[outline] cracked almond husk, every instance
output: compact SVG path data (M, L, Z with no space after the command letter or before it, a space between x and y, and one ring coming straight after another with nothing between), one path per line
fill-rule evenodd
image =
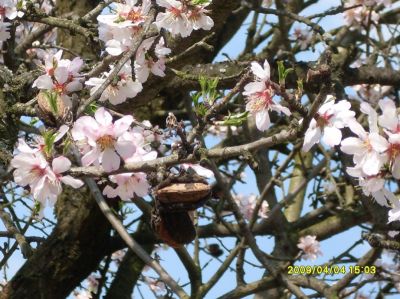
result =
M172 203L170 204L179 203L195 203L200 201L208 197L211 193L211 188L208 184L201 182L195 182L193 183L174 183L162 188L155 191L155 194L158 200L162 203Z

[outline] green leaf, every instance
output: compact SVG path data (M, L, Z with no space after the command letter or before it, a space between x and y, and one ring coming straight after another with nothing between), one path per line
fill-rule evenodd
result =
M235 114L230 114L230 112L228 116L225 116L223 121L216 122L217 125L228 126L240 126L247 118L250 112L246 111L244 112L243 112Z
M92 116L94 115L96 111L99 107L94 101L93 103L92 103L86 107L85 112L87 114Z
M291 68L285 69L285 67L283 61L279 61L277 62L278 66L279 83L282 87L283 86L285 85L285 81L288 74L294 70L295 69Z
M44 94L48 102L52 112L54 115L58 115L58 105L57 100L58 96L57 93L56 93L52 91L44 91Z
M194 5L200 5L209 4L209 0L193 0L190 2Z
M198 92L191 95L193 103L194 103L195 111L199 116L204 116L207 111L207 106L213 105L216 100L221 97L221 92L216 88L218 87L219 79L217 78L210 79L205 76L200 76L198 80L200 85L201 91ZM208 105L204 104L207 103Z

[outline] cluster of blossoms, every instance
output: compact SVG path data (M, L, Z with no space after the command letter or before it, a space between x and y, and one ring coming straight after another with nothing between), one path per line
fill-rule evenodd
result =
M99 101L103 102L107 100L113 105L117 105L126 101L127 98L133 98L142 90L142 86L140 82L133 81L132 76L132 71L130 63L126 63L121 69L111 84L109 84L100 96ZM101 77L93 77L86 81L85 84L92 87L90 91L91 95L99 89L109 75L110 74L105 71Z
M165 283L159 280L154 279L147 276L144 276L144 281L149 287L152 292L156 294L164 293L166 292L166 288Z
M349 7L358 6L354 8L349 9L344 12L344 18L346 25L351 26L352 29L358 28L362 25L366 27L369 23L374 24L378 24L380 16L372 7L378 5L382 5L385 7L389 7L391 4L391 0L349 0L345 3L345 7Z
M86 290L79 291L75 291L74 294L74 298L77 299L89 299L93 298L92 295L93 294L97 294L98 290L100 276L96 274L92 274L87 277L87 283L86 281L87 286Z
M142 28L142 26L147 19L151 5L151 0L143 0L141 5L138 5L137 0L127 0L123 4L117 3L115 9L115 13L110 15L102 15L98 16L99 26L99 36L106 44L106 51L112 55L118 55L125 51L131 47L135 37ZM193 4L188 1L164 0L157 0L157 4L161 7L165 8L165 12L160 12L156 18L155 24L159 29L163 28L175 35L179 34L183 37L189 36L193 30L203 29L207 30L211 29L214 23L210 17L206 15L207 11L204 5Z
M302 237L300 238L297 247L302 250L302 258L306 259L307 260L313 260L317 259L318 256L322 255L322 253L320 249L320 245L319 241L316 240L316 236L306 235L308 236Z
M389 174L396 179L400 179L400 117L396 109L395 103L389 99L380 100L378 104L382 114L378 116L374 108L367 102L361 102L360 111L368 117L369 132L365 130L357 120L349 102L345 100L335 103L333 96L328 95L324 104L320 107L316 116L311 122L305 134L303 147L303 151L309 151L313 145L322 141L331 147L340 145L341 151L353 157L354 166L346 168L348 174L358 179L365 195L372 195L379 204L391 208L389 212L389 222L400 220L400 202L392 192L385 188L385 176ZM346 126L356 135L342 140L342 134L341 130Z
M71 95L84 87L81 82L82 76L80 73L83 63L82 59L78 57L74 58L72 61L68 59L61 59L63 51L61 50L54 54L50 53L45 57L42 67L46 73L37 78L32 86L42 90L46 90L58 94L62 99L67 107L71 107Z
M361 85L357 85L353 86L353 88L361 99L368 102L373 105L377 104L379 100L383 98L389 94L391 92L392 88L391 86L387 86L378 84L359 84Z
M247 84L244 89L243 95L247 96L246 112L248 111L255 116L256 125L259 130L264 131L270 127L270 122L269 111L273 110L279 113L281 112L288 116L292 114L288 108L274 102L273 98L274 92L271 86L270 77L270 66L267 60L265 60L263 67L256 62L252 62L251 68L256 80Z
M10 38L9 28L11 24L10 22L5 21L5 19L12 20L18 17L24 16L22 12L18 12L17 9L18 0L0 0L0 47L2 43L2 42Z
M358 178L361 187L366 195L372 195L379 204L385 206L393 208L389 212L389 222L395 221L400 219L400 202L392 192L385 188L385 177L388 173L396 179L400 179L400 118L394 102L389 99L379 100L379 107L383 113L378 116L377 112L367 103L362 103L361 107L361 111L368 116L369 132L366 132L362 126L357 123L353 123L349 128L355 133L357 137L350 137L343 140L341 150L346 153L353 156L354 167L348 167L347 171L349 175Z
M180 35L183 37L189 36L193 30L198 30L200 29L209 30L213 27L214 23L210 17L206 15L209 12L204 8L208 5L197 4L193 1L161 0L157 0L157 4L165 9L165 12L157 14L155 24L160 30L163 28L175 35Z
M323 142L331 147L339 145L342 139L342 134L341 129L348 126L352 123L356 122L355 117L355 112L351 111L351 104L346 99L335 103L335 97L331 95L328 95L323 105L319 109L315 118L312 119L305 134L303 147L303 151L309 151L313 145L319 143L322 138Z
M134 120L132 116L128 115L121 118L113 122L112 116L105 108L101 107L95 113L94 118L90 116L81 116L75 123L71 131L73 139L75 140L83 156L82 161L83 166L96 165L101 165L103 169L107 172L119 169L122 159L125 163L155 159L158 153L154 151L148 151L145 147L147 143L141 128L130 128ZM109 197L114 197L118 196L123 200L128 200L135 195L142 196L147 196L150 186L147 181L145 173L124 173L109 176L110 181L116 184L116 189L108 185L104 188L103 193Z
M107 52L111 55L118 55L127 50L131 47L135 36L141 29L141 27L147 19L151 4L151 0L144 0L141 5L136 5L138 1L136 0L126 0L125 4L117 3L115 9L115 14L107 15L99 15L97 19L99 23L99 38L105 42Z
M312 35L310 30L308 29L295 28L293 32L293 37L295 42L296 41L299 46L301 50L304 50L311 44L312 40Z
M256 205L257 199L256 195L252 194L248 195L238 194L233 196L233 197L245 219L249 220L250 221L254 212L254 210ZM267 214L269 210L268 202L264 201L263 201L260 209L258 212L258 216L262 218L267 218Z
M166 56L170 54L171 50L165 46L164 38L162 36L156 45L154 50L155 58L148 54L148 52L154 43L157 38L153 37L145 40L143 42L136 52L135 63L134 62L135 73L137 80L142 83L146 82L150 74L150 72L155 75L160 77L164 77L166 68L165 64Z
M62 190L61 182L74 188L78 188L82 186L83 182L68 175L62 175L70 168L71 164L70 160L63 156L53 157L53 149L49 149L44 139L40 137L35 144L31 147L22 139L19 140L18 149L19 153L15 155L11 162L11 166L15 169L13 174L15 182L21 186L29 186L30 190L33 195L34 199L40 203L41 211L47 204L52 205L54 204ZM58 142L65 134L68 128L64 126L54 135L50 137L54 142Z

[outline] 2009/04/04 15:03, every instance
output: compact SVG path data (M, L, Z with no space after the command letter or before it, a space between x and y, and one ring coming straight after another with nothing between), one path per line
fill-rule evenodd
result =
M308 266L301 265L303 266L288 266L287 271L288 275L297 274L310 274L308 275L317 274L326 274L330 275L351 273L352 274L375 274L377 269L376 270L376 266L365 266L353 265L349 266L341 265L343 266L334 265L314 266L306 265Z

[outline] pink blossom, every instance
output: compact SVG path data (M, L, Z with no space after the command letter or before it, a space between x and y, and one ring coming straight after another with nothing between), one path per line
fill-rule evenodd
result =
M307 29L295 28L293 34L294 39L298 44L299 45L301 50L305 50L310 44L312 40L312 35L310 31L307 31Z
M203 29L206 30L210 30L214 25L214 23L212 19L208 16L206 15L210 12L204 8L204 6L199 5L197 6L193 6L193 8L188 10L187 17L190 23L190 26L195 30Z
M134 141L128 130L133 121L133 117L129 115L121 118L113 123L111 114L101 107L95 112L95 117L85 116L81 117L76 121L72 130L72 136L74 140L78 141L81 148L87 151L82 158L82 165L87 166L93 164L101 164L105 171L109 172L118 169L120 165L120 158L128 158L135 152L136 148Z
M170 54L171 50L163 45L165 44L163 37L161 38L156 46L155 51L158 60L153 59L152 57L146 54L153 44L155 40L155 37L144 40L136 53L135 68L135 74L139 82L143 83L146 82L149 76L150 72L157 76L164 77L165 75L165 59L166 55Z
M142 89L141 83L132 80L132 73L130 63L126 63L121 69L115 79L102 93L99 100L103 102L107 100L112 104L116 105L120 104L124 102L129 98L134 98ZM104 78L100 78L94 77L84 83L89 86L93 86L90 91L92 95L104 82L111 72L109 73L103 73Z
M361 104L361 110L368 115L370 126L370 133L366 132L362 126L356 121L349 122L349 128L359 137L349 137L341 141L341 150L345 153L353 156L353 160L355 164L360 166L365 174L369 176L378 174L381 168L388 160L388 155L384 153L389 149L389 142L382 136L379 133L377 122L378 118L377 114L368 103L365 102Z
M170 32L174 35L181 35L182 37L186 37L190 35L193 29L190 25L185 9L180 1L172 0L157 0L157 4L162 7L166 8L165 12L158 13L155 23L159 30L163 28Z
M372 104L376 104L379 100L386 96L392 90L392 86L387 86L376 84L371 85L367 84L360 84L362 85L357 85L353 86L353 88L363 100L367 101Z
M74 293L75 299L91 299L92 297L92 296L89 291L84 290L86 291L76 292Z
M149 286L152 291L156 293L162 293L166 291L166 289L165 284L161 281L150 278L146 276L144 278L145 283Z
M147 18L151 2L147 0L142 1L142 5L137 6L137 0L129 0L124 3L116 3L116 14L108 15L100 15L96 18L99 22L99 35L100 39L106 42L106 51L111 55L118 55L127 50L132 46L133 38L137 32L141 30L141 25Z
M41 207L45 208L47 201L50 205L54 204L62 190L61 183L68 184L74 188L78 188L82 186L83 182L68 175L64 176L61 174L70 169L71 163L66 157L60 156L52 160L51 167L40 151L28 153L27 151L16 155L11 162L11 166L16 169L13 174L15 182L21 186L30 186L33 197L41 203Z
M173 35L180 35L183 37L189 36L193 30L200 30L198 29L210 30L214 24L213 20L207 15L209 11L205 9L205 5L184 4L180 1L172 0L157 0L158 5L165 8L165 12L162 12L157 15L155 23L159 29L163 28L170 32Z
M17 8L18 0L0 0L0 20L4 20L4 18L9 18L7 19L12 20L16 18L17 17L21 17L25 14L23 12L19 11L17 11Z
M364 194L368 196L371 196L375 199L377 203L383 206L388 206L387 202L388 198L388 190L384 188L385 180L380 175L368 176L362 170L361 165L356 167L347 167L346 172L351 176L358 178L359 182L359 186L361 187Z
M400 221L400 202L398 198L392 193L390 193L389 199L391 203L392 209L391 208L388 212L388 223L395 221Z
M87 277L87 283L88 287L87 287L89 292L96 294L98 290L100 276L95 274L92 274Z
M119 250L112 253L111 259L118 265L121 263L126 253L127 252L123 250Z
M400 179L400 118L397 112L396 107L393 101L388 99L379 101L379 105L382 111L382 115L380 115L378 119L379 123L385 130L386 135L388 135L388 140L389 144L387 152L389 159L390 163L390 167L392 174L396 179Z
M147 18L149 10L151 5L151 1L147 0L142 1L142 5L136 5L138 1L136 0L128 0L123 3L116 3L115 8L115 14L107 15L103 14L98 16L97 19L99 23L104 24L111 27L121 28L130 27L135 27L139 26L144 23Z
M317 259L318 256L322 255L322 252L320 250L320 243L316 240L316 236L306 235L308 236L302 237L300 238L297 247L303 251L303 253L302 257L307 260L313 260Z
M344 12L344 18L346 25L351 26L352 29L356 29L362 25L367 27L370 21L373 24L378 24L379 18L379 14L372 10L368 7L376 4L383 3L386 5L390 5L390 1L386 0L381 1L381 0L376 1L374 0L348 0L344 6L346 7L350 7L358 5L363 5L353 8L354 9L349 9Z
M38 77L34 82L32 86L43 90L51 90L61 95L67 107L71 105L69 94L81 90L83 86L81 82L82 77L79 72L83 64L83 60L81 58L77 57L72 60L66 59L61 59L62 52L61 50L54 54L50 54L45 57L45 63L43 67L47 73Z
M270 78L270 68L269 64L266 59L263 67L256 62L252 62L252 66L251 68L253 73L256 77L256 81L249 83L244 87L245 91L243 93L247 98L246 110L255 116L256 120L256 125L259 130L264 131L268 129L270 125L269 111L272 110L283 113L289 116L291 113L289 109L279 104L276 104L272 99L274 94L269 82Z
M256 195L252 194L248 195L238 194L233 196L233 197L245 219L250 220L252 217L256 205L257 199ZM267 218L267 212L269 211L269 207L267 202L265 201L264 200L259 211L258 212L258 216L262 218Z
M355 113L349 109L351 109L351 105L347 100L343 100L336 103L334 102L335 98L331 95L328 95L326 101L319 109L316 118L312 119L308 128L305 134L303 146L303 151L309 151L313 145L320 142L320 138L326 144L331 147L340 144L342 137L341 129L350 124L354 119Z
M214 173L210 170L197 164L185 163L180 165L186 170L190 168L191 168L199 175L208 178L210 178L214 177Z
M125 173L114 175L109 176L110 181L118 185L115 189L108 185L103 189L103 194L110 198L118 196L125 201L129 201L134 198L135 194L140 197L148 195L150 187L150 185L147 180L147 174L139 172L141 173Z

